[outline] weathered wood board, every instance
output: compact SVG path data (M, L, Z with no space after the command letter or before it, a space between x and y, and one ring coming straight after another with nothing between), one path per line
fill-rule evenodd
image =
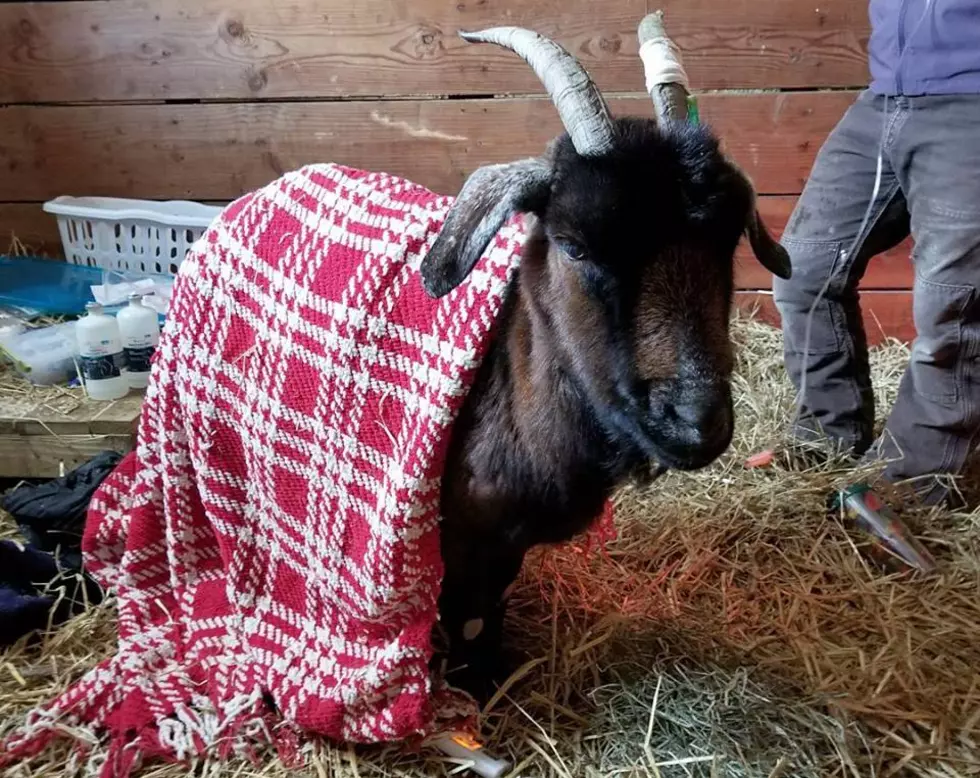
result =
M306 163L331 161L407 177L443 194L457 192L468 174L481 164L503 162L542 152L549 140L562 130L552 103L543 97L510 99L73 106L11 106L0 108L0 168L9 174L0 177L0 202L37 202L62 194L230 200ZM717 130L727 149L763 194L799 194L820 144L856 96L853 92L705 95L700 102L702 117ZM646 95L611 99L611 109L619 114L652 115L652 104Z
M23 394L10 392L0 393L0 478L23 478L56 477L83 463L103 450L128 451L135 445L135 437L144 392L132 390L125 398L112 402L103 402L86 399L79 388L58 393L48 389Z
M222 0L98 0L94 2L0 3L0 102L71 102L197 99L241 100L316 97L342 98L429 95L541 94L541 85L517 56L496 47L466 44L456 32L503 24L525 25L555 38L582 60L604 92L643 91L642 68L637 54L636 25L651 8L645 0L566 0L560 4L538 0L241 0L232 4ZM700 89L854 87L867 83L866 44L869 28L866 4L842 0L823 0L818 4L758 0L750 4L692 0L663 0L672 36L681 48L693 83Z
M835 0L813 4L766 0L746 4L693 0L624 0L545 2L538 0L266 0L64 0L0 3L0 214L0 252L22 251L59 258L61 247L54 218L40 211L42 201L64 194L226 202L303 164L328 160L408 177L440 193L455 193L476 166L538 153L561 127L538 79L518 56L494 46L466 44L457 31L510 23L536 29L562 43L584 63L619 114L652 115L637 50L636 25L652 7L662 8L700 100L702 114L761 192L763 215L777 236L782 230L823 140L868 81L866 4ZM894 326L905 335L912 333L910 241L872 261L861 287L876 310L872 330ZM736 287L761 293L771 319L771 277L741 246Z

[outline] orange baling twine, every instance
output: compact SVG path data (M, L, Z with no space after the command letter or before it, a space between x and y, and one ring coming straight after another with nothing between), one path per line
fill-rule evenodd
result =
M608 552L606 547L608 543L617 539L618 534L615 522L615 510L612 500L607 500L599 517L590 527L582 541L571 544L574 551L580 554L589 554L597 550L604 555L608 556Z

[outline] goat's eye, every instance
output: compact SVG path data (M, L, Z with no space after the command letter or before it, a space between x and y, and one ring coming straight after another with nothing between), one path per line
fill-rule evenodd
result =
M570 259L576 261L583 259L586 253L584 248L581 244L568 240L558 240L557 245L566 256Z

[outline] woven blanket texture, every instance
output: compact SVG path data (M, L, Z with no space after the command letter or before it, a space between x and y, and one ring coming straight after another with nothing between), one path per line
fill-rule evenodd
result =
M208 750L219 755L273 745L283 754L301 748L310 734L363 744L408 739L434 732L474 714L471 700L431 679L429 663L442 569L439 545L439 487L450 427L492 339L493 326L522 246L525 226L520 216L505 223L466 282L440 301L425 296L417 269L454 200L390 175L323 163L296 170L229 205L181 263L143 408L136 447L98 489L90 508L83 548L88 569L118 600L118 644L114 653L54 700L34 710L4 744L2 760L13 764L74 729L99 742L81 755L104 776L123 776L147 756L183 760Z

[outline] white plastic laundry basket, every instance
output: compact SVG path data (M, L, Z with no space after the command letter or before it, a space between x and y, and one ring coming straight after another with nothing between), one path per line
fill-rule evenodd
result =
M120 271L139 271L173 276L191 246L221 211L221 207L186 201L172 201L162 202L116 198L61 196L45 203L42 209L57 216L60 235L67 260L72 263Z

